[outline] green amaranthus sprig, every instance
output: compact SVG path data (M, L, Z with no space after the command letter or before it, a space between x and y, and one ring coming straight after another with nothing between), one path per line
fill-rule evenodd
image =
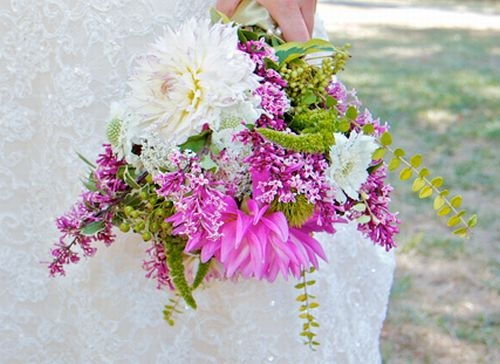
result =
M319 304L316 300L316 296L309 294L308 288L317 282L314 280L309 280L307 276L308 273L312 273L316 270L312 268L307 272L302 270L301 282L295 285L295 288L301 290L301 294L298 295L296 299L300 303L299 312L300 312L299 316L303 321L302 330L300 334L304 339L304 344L308 345L314 352L315 348L321 344L314 338L318 335L312 331L320 327L320 325L312 313L315 308L319 307Z
M189 284L185 275L185 270L183 252L185 245L185 239L175 236L171 236L163 240L163 244L166 252L167 260L167 264L170 271L170 276L178 293L189 307L196 309L197 307L196 301L192 295L193 288Z

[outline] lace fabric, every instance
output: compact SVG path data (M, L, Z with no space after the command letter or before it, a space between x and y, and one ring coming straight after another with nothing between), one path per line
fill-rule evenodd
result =
M317 284L312 287L321 305L318 310L320 350L312 352L301 343L295 282L215 282L197 294L199 310L187 310L176 318L176 325L170 328L162 319L162 309L169 296L155 287L155 282L145 279L141 265L146 246L137 238L121 235L109 249L101 246L96 256L69 268L65 278L51 279L43 262L49 259L49 248L57 236L53 220L71 205L78 193L80 184L77 177L87 173L76 152L94 159L104 139L104 131L110 102L122 98L127 90L126 80L134 61L154 38L168 26L174 26L190 16L203 16L212 2L207 0L89 0L85 1L45 0L11 0L0 3L0 243L0 278L0 358L7 363L136 363L140 362L175 363L333 363L380 363L378 338L385 314L394 265L394 257L361 237L352 225L339 226L336 236L321 236L330 260L316 275Z

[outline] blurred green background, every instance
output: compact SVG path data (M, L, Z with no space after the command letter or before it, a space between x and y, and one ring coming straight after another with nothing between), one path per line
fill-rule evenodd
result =
M491 0L467 1L438 0L432 1L390 0L340 1L319 1L318 10L334 44L351 43L352 59L340 77L347 86L356 89L359 97L375 116L391 123L395 142L409 153L420 152L433 175L441 175L452 192L463 195L465 208L479 216L479 223L471 238L464 240L453 236L446 226L446 222L434 214L431 200L420 201L411 191L411 184L399 181L396 173L391 176L391 183L396 188L392 205L403 221L398 239L397 266L388 315L382 335L382 351L385 363L500 363L500 58L500 2Z

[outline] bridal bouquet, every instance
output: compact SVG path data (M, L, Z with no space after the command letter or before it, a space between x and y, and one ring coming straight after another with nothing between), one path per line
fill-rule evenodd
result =
M364 109L353 91L349 91L334 77L349 58L345 48L336 48L326 41L314 40L304 43L285 43L254 28L246 29L230 23L191 20L177 29L167 31L140 60L130 82L130 97L113 107L108 129L109 144L105 144L95 164L83 159L92 167L80 199L69 212L56 220L62 236L52 251L51 275L65 275L64 266L96 254L96 241L109 245L115 240L113 227L139 234L148 243L147 257L143 265L148 278L155 279L159 288L165 287L175 293L163 313L171 325L180 299L195 309L194 290L208 281L216 279L258 279L272 282L280 275L301 280L296 287L302 289L313 283L305 276L327 259L322 246L314 237L315 232L335 233L335 224L355 221L363 234L388 250L395 246L394 236L398 231L398 217L388 209L392 189L385 181L388 169L395 170L402 166L401 179L414 178L413 188L423 199L434 195L434 207L440 215L452 214L447 223L463 236L475 223L475 217L465 219L465 212L459 211L460 197L447 198L447 190L440 190L442 177L430 178L427 169L420 167L421 155L406 159L402 149L393 148L389 128ZM310 345L317 345L312 330L318 325L310 311L318 305L306 291L299 296L301 316L305 321L302 334Z

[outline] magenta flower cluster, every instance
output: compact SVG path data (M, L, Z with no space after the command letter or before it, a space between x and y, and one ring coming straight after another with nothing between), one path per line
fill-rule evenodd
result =
M59 275L65 275L64 265L77 262L81 259L75 248L79 248L85 257L93 256L98 249L92 244L97 241L102 241L106 245L113 243L115 236L112 230L112 223L113 213L112 208L120 197L120 193L126 190L126 184L117 177L118 169L125 164L124 160L119 160L114 156L110 146L105 144L103 153L99 155L96 167L91 178L95 182L96 190L85 189L82 193L80 199L68 213L57 218L56 225L62 235L51 251L53 260L49 265L49 271L52 276ZM87 232L84 227L89 227ZM95 230L90 228L96 226Z
M258 41L249 41L245 43L240 43L239 49L247 53L256 65L255 73L262 78L260 85L255 92L261 99L261 108L265 111L255 123L256 127L266 127L281 131L285 129L286 125L283 118L286 111L290 106L288 98L285 92L286 82L277 71L266 67L265 60L266 58L273 61L278 61L273 48L268 45L262 39Z
M368 205L368 209L364 213L372 214L369 222L358 225L358 230L365 234L375 243L384 247L388 251L397 245L393 237L400 232L398 226L400 222L396 213L392 213L389 209L390 195L393 189L390 185L386 184L385 180L387 176L387 168L384 164L368 176L368 180L362 185L361 190L367 197L366 201ZM356 219L360 217L362 213L352 210L350 218Z

